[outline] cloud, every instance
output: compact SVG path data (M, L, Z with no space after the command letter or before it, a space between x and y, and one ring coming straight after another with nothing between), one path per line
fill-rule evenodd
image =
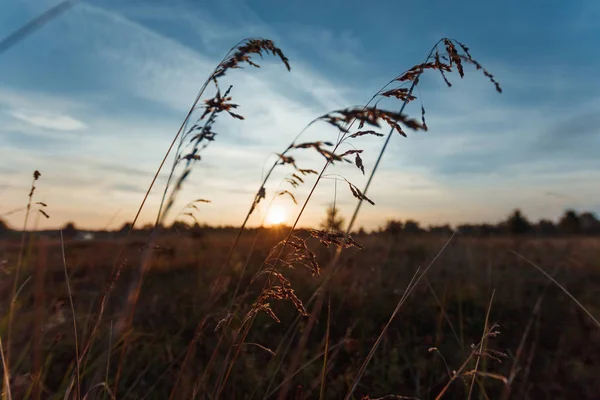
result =
M553 154L563 154L568 152L571 156L576 155L579 160L583 156L597 158L597 150L600 145L600 116L597 111L597 107L600 106L600 97L595 103L558 120L546 129L545 133L541 135L537 143L540 148Z
M47 113L32 112L15 110L12 110L8 112L13 118L30 124L37 127L47 129L67 131L76 131L85 129L86 125L82 122L67 115L59 115Z
M201 196L213 200L203 217L212 223L240 223L275 152L283 150L306 123L330 110L367 101L374 81L386 82L396 60L404 68L411 66L413 52L421 58L421 43L407 44L402 37L394 48L409 48L398 53L389 46L366 46L391 40L388 36L364 32L350 21L346 26L318 24L267 25L243 2L219 2L201 8L189 2L143 5L101 1L81 3L6 55L0 73L12 78L0 91L0 137L9 157L0 157L0 171L12 171L7 179L15 204L26 194L30 171L38 167L43 174L39 193L53 200L53 222L76 218L93 225L108 219L116 207L133 213L201 84L229 46L249 33L275 39L292 61L291 73L270 56L258 61L262 67L231 71L222 81L222 89L233 83L232 93L245 122L221 116L216 124L217 140L206 149L180 195L180 204ZM599 163L594 151L598 146L595 83L582 84L584 78L558 65L513 65L512 61L498 62L510 51L500 46L481 60L499 79L506 92L498 96L485 78L474 73L447 89L439 77L423 79L421 91L431 131L402 137L394 136L369 193L377 205L362 207L360 220L369 228L380 224L389 216L442 223L497 218L517 205L533 212L555 212L568 200L543 194L561 190L572 194L569 204L589 205L593 196L589 189ZM318 221L335 196L347 215L356 203L344 182L327 179L319 185L301 223ZM362 150L368 176L383 140L362 137L353 144ZM340 173L362 189L367 179L352 164L327 170L328 178ZM168 160L150 199L144 219L155 212L173 158ZM300 140L334 139L335 132L317 123ZM302 167L318 169L324 164L321 156L299 151L298 160ZM267 186L267 201L290 170L278 169ZM310 179L293 193L303 202L314 180ZM289 208L298 209L286 198L277 198ZM417 102L410 114L420 115ZM48 64L34 63L39 58L50 60ZM204 97L214 94L211 86Z
M422 96L427 112L428 132L410 133L407 139L395 137L389 148L397 168L423 168L444 179L475 179L476 185L499 176L513 176L517 174L533 176L542 172L586 170L600 165L595 149L600 145L600 121L596 111L600 103L600 97L586 94L577 95L570 90L563 91L563 96L570 95L568 103L554 92L555 86L576 87L582 83L579 77L573 77L544 89L530 74L504 72L507 83L505 93L498 95L488 83L470 74L452 88L439 87L430 84L423 89ZM538 93L539 101L523 101L522 97L529 96L532 91ZM418 111L413 108L411 113L418 116ZM543 72L539 72L543 78L547 75Z
M66 40L62 45L74 48L79 60L96 67L88 73L110 76L111 100L93 91L73 104L59 101L61 94L18 91L18 97L3 96L4 106L10 109L51 109L55 115L68 116L73 109L85 123L85 140L70 141L50 151L34 142L12 138L9 144L12 148L11 160L0 161L0 167L9 163L27 171L32 165L43 171L46 188L39 192L63 200L77 192L77 205L71 206L74 214L84 203L104 213L107 205L116 201L128 207L139 201L181 120L198 87L218 61L126 18L96 7L82 4L62 20L62 29L75 30L82 33ZM316 72L294 65L294 76L267 57L259 70L249 66L240 71L231 71L232 78L224 81L233 81L235 99L246 119L243 124L222 115L215 128L220 136L203 153L203 158L186 184L179 199L181 203L198 196L210 198L222 207L236 209L236 213L225 213L222 222L234 223L236 218L241 219L257 188L264 160L274 151L281 151L304 125L323 112L323 108L343 104L342 92ZM49 134L30 122L48 125L49 120L21 112L16 116L27 120L28 126L18 126L21 131L45 137ZM170 165L169 159L147 206L149 213L156 208ZM75 128L64 118L49 122L66 128ZM56 221L67 210L53 213ZM230 196L233 190L241 196ZM47 108L52 103L58 104L53 108ZM2 134L9 138L6 128ZM78 94L66 97L77 99ZM221 218L217 212L212 218ZM283 172L273 178L280 179Z
M337 31L332 30L328 27L324 27L295 22L284 25L283 30L287 33L288 41L293 45L294 49L304 50L305 54L309 52L314 54L316 63L321 60L325 61L325 65L329 66L338 71L342 70L346 73L366 73L368 64L365 60L365 55L368 54L363 44L360 36L348 29Z
M112 189L116 190L117 191L128 192L140 194L145 193L146 189L142 186L129 183L119 183L121 184L116 184L112 185Z

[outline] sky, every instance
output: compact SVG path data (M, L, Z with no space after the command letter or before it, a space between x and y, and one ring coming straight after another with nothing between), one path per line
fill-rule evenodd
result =
M435 41L445 36L461 40L502 85L502 95L476 70L469 68L464 79L452 75L453 86L449 89L437 74L424 75L418 95L426 109L429 131L393 136L368 193L375 205L364 204L356 224L372 230L389 219L416 219L425 224L498 222L518 207L531 219L556 218L567 208L600 213L600 79L600 55L595 38L600 37L600 3L596 1L431 1L427 2L379 1L299 1L85 0L77 4L0 55L0 216L26 204L33 170L41 171L34 200L46 202L50 219L39 221L39 228L58 227L71 220L84 229L112 229L132 220L159 164L203 82L227 51L242 38L258 36L274 40L290 60L291 72L271 56L259 61L261 69L249 67L228 72L220 86L233 85L232 93L244 122L221 116L215 126L218 137L206 148L179 196L170 218L180 218L184 205L195 198L209 199L195 215L200 223L239 225L247 212L266 168L300 131L316 117L336 109L365 104L377 90L395 76L421 62ZM312 226L323 218L325 207L333 201L348 218L357 204L340 175L362 188L384 141L370 136L354 143L362 152L367 176L351 165L334 167L318 185L299 223ZM0 17L0 40L56 4L56 0L4 0ZM168 161L141 215L141 225L155 218L172 159ZM336 132L316 123L302 137L306 140L335 140ZM265 206L278 188L289 189L281 180L292 171L281 168L268 183ZM275 197L274 204L292 220L301 208L286 197ZM304 153L298 157L301 168L322 169L324 159ZM293 191L301 204L306 199L314 178ZM14 227L22 225L23 211L1 217ZM263 205L252 217L250 225L259 225L267 210ZM420 103L406 109L418 118ZM384 103L395 111L399 103Z

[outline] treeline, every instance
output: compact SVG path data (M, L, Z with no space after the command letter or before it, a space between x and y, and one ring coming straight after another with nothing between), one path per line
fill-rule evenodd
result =
M130 222L125 223L119 228L115 230L89 230L78 228L74 222L69 222L57 229L43 230L37 231L38 233L51 238L60 238L62 232L63 238L68 240L75 239L87 240L96 239L113 239L127 236L140 237L145 237L150 234L154 227L152 223L133 228ZM227 235L238 231L239 227L231 226L211 226L207 224L190 224L180 221L176 221L170 225L159 227L163 233L174 234L179 234L187 236L198 237L217 234ZM0 237L9 237L13 238L20 237L21 231L12 229L0 219ZM245 230L252 231L260 229L266 230L269 228L248 228Z
M429 233L434 234L450 234L456 231L462 235L482 237L515 235L558 236L585 235L600 235L600 220L591 212L578 213L574 210L566 210L557 222L547 219L543 219L533 223L518 209L512 212L506 219L496 224L462 224L452 228L449 224L437 226L421 227L419 222L412 220L401 221L395 220L390 220L375 232L394 235L398 235L402 233L417 234ZM358 234L367 233L362 230Z
M496 224L462 224L453 228L450 224L424 227L417 221L409 219L404 221L389 219L385 225L369 232L361 228L352 235L383 234L393 235L410 234L422 234L449 235L455 232L465 236L483 237L506 236L519 236L523 235L548 237L557 236L590 235L600 235L600 220L591 212L585 212L579 213L574 210L567 210L556 222L548 219L543 219L536 222L532 222L518 209L512 212L506 219ZM131 223L124 223L119 229L110 231L97 231L81 230L76 227L74 223L70 222L60 229L48 230L40 232L49 236L60 236L61 231L65 239L106 239L125 236L129 234L138 235L145 235L151 232L154 225L150 224L131 230ZM192 225L181 221L177 221L169 226L160 227L163 231L176 234L182 234L187 236L200 237L208 235L236 233L239 228L234 226L211 226L206 224L200 225L196 223ZM319 225L322 229L338 231L344 230L344 220L337 215L337 210L329 208L325 220ZM0 236L13 236L19 234L19 231L13 230L0 219ZM265 230L270 228L246 228L250 231Z

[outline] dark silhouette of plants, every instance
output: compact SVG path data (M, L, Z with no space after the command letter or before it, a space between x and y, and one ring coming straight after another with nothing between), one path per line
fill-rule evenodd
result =
M4 220L0 219L0 235L3 235L11 231L8 225Z
M589 212L585 212L580 214L579 218L580 222L581 233L589 235L595 235L600 233L600 222L593 213Z
M558 231L557 227L554 223L553 221L546 219L542 219L536 224L535 229L537 233L543 236L549 236L556 235Z
M423 232L422 228L420 226L419 222L414 220L407 220L404 224L404 228L403 230L407 233L413 234L417 234Z
M581 233L581 223L580 219L575 210L567 210L564 214L560 220L558 225L558 229L561 234L570 235L575 235Z
M507 226L508 232L512 235L522 235L526 234L530 232L532 228L530 223L523 215L521 211L517 209L511 215L508 219L506 223L506 228Z
M403 228L403 224L401 221L393 220L388 220L385 225L384 232L393 236L397 236L402 232Z
M164 191L154 227L142 257L142 261L133 278L120 316L116 321L112 336L117 339L124 334L120 357L114 382L113 396L117 395L116 391L129 341L127 332L132 320L144 277L148 270L159 226L164 224L165 219L184 183L191 174L193 165L201 159L200 152L211 142L215 140L216 133L213 129L217 116L224 113L236 119L244 119L241 115L232 111L239 107L233 103L230 95L232 87L222 92L219 86L219 81L229 70L242 68L243 64L260 67L251 57L271 54L279 58L288 70L290 70L289 60L271 40L260 38L243 39L229 50L203 84L156 171L132 222L130 233L134 227L157 179L173 148L178 144L174 160ZM123 262L121 258L125 245L123 244L120 248L111 272L111 276L101 297L90 329L81 349L78 361L85 362L95 338L109 298L115 283L119 278ZM204 104L199 106L206 90L211 83L215 86L216 92L214 96L203 101ZM204 110L192 126L187 128L197 109ZM72 374L68 390L71 391L75 383L75 374ZM178 167L183 167L175 182L175 186L171 184L176 176L175 172Z
M326 210L326 216L324 220L320 224L320 228L326 231L335 232L340 232L343 228L344 222L344 218L340 216L339 209L333 205L329 205Z
M319 151L324 157L326 161L302 206L272 267L275 272L287 245L293 237L293 233L301 217L317 186L325 175L326 170L332 165L339 162L352 162L344 157L354 156L354 163L361 172L365 173L365 167L360 154L364 151L351 144L355 139L365 136L380 137L384 135L376 130L385 126L389 127L389 132L365 187L362 191L354 184L346 180L352 195L359 200L354 213L346 229L346 236L351 231L363 200L374 206L375 202L367 196L367 191L391 137L395 132L406 138L406 130L418 131L427 129L425 117L425 108L421 105L420 120L413 119L403 113L407 104L417 98L413 92L422 74L429 69L439 71L447 85L452 86L446 74L456 70L462 79L464 75L463 64L472 64L486 76L495 86L497 91L501 92L500 86L491 74L472 58L468 48L458 41L443 38L435 44L423 62L395 78L377 92L365 106L338 110L326 114L317 119L333 126L338 130L338 140L333 144L332 149L325 152ZM399 112L377 108L378 101L385 98L395 98L403 102ZM339 246L329 269L328 278L323 281L320 289L327 284L331 275L335 270L343 246ZM313 314L317 313L321 306L325 290L320 290ZM290 369L294 371L300 361L300 349L294 356ZM279 398L285 398L289 390L289 380L281 390ZM239 353L240 344L228 367L229 372ZM238 342L243 343L249 330L250 322ZM348 396L352 394L363 372L362 369ZM348 145L352 148L344 152L337 152L342 145ZM311 330L313 317L307 327L302 340ZM221 392L224 384L222 380L216 392L217 397ZM358 121L358 130L352 131L352 126ZM323 148L319 145L311 145L315 147ZM225 380L229 377L226 371Z
M62 229L63 234L64 238L68 238L72 239L73 238L77 235L78 231L74 223L72 222L67 222Z

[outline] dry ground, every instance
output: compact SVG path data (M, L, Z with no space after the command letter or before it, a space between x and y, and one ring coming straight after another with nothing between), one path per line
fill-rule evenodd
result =
M433 266L426 279L421 282L392 324L358 388L356 397L395 394L425 399L434 398L450 378L440 352L451 371L458 369L471 352L471 345L480 341L491 294L496 289L489 320L499 324L500 335L486 340L486 347L506 354L481 358L478 396L500 399L510 386L511 398L593 398L600 395L600 329L561 291L527 263L508 251L514 249L556 277L597 319L600 315L600 238L548 239L477 239L456 236ZM123 363L117 398L167 398L175 384L186 349L201 319L208 317L186 367L181 373L174 398L190 398L195 386L199 391L198 398L208 399L221 370L234 326L220 333L213 330L225 315L255 233L245 235L227 271L218 304L204 311L209 290L233 240L232 234L217 232L201 238L169 236L160 245L174 250L156 256L153 268L146 278L135 316L132 341ZM343 268L335 277L330 290L331 325L326 398L342 398L417 268L429 264L448 238L371 235L354 238L366 247L343 252ZM13 392L23 394L41 369L45 399L64 388L66 374L74 365L74 337L59 241L49 240L43 260L34 253L22 277L31 277L19 294L13 355ZM289 374L290 360L297 347L299 334L288 340L298 314L291 302L281 301L272 306L282 322L278 324L264 314L258 317L247 340L275 351L275 356L255 344L244 346L223 393L223 398L246 399L276 398L278 387ZM67 267L74 297L79 337L85 335L118 250L119 241L67 242L65 247ZM105 379L110 330L140 255L141 240L130 242L125 251L127 260L92 352L82 374L85 388ZM324 307L310 336L290 391L300 398L318 398L328 313ZM249 281L278 239L275 231L261 233L241 285L249 290L242 302L252 303L261 286ZM311 297L320 280L300 269L287 272L298 295L312 311ZM0 282L3 316L7 315L12 279L6 273ZM19 243L0 241L0 258L14 263ZM445 398L464 398L469 376L454 381ZM108 380L110 385L120 359L119 343L112 343ZM331 250L314 243L313 248L323 266L332 254ZM224 341L210 370L203 376L221 333ZM542 301L539 313L533 312L538 299ZM508 377L513 374L507 385L499 376ZM301 318L299 333L307 320Z

